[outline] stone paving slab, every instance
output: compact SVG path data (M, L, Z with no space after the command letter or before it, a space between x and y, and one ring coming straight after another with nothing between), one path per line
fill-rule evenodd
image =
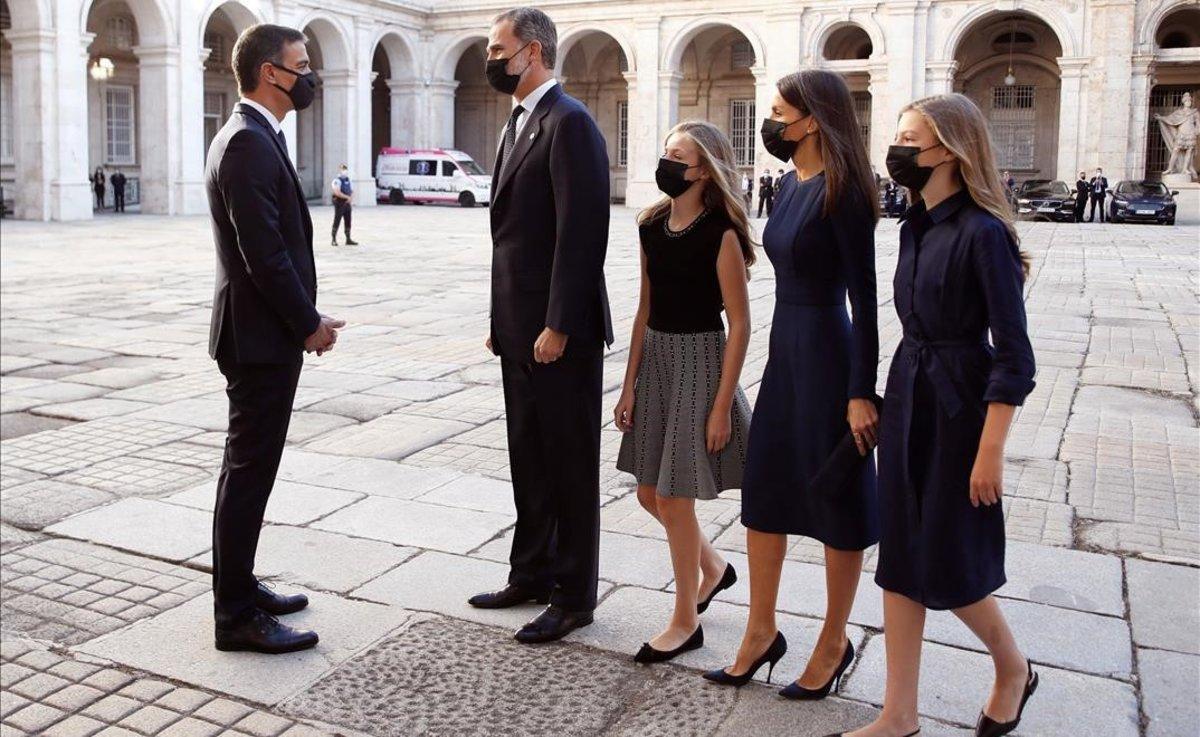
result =
M122 417L82 423L50 432L30 435L4 442L3 455L5 464L50 475L81 469L96 463L197 435L197 430L169 423L130 417Z
M41 404L30 410L33 414L78 421L86 421L128 414L151 407L148 403L99 397L83 400L53 404Z
M212 517L211 513L159 501L131 498L69 518L48 528L49 533L90 541L157 558L175 561L184 561L210 548L212 537ZM147 530L154 530L156 534L148 535Z
M292 473L292 479L319 486L399 499L413 499L460 477L460 473L447 469L423 468L385 460L351 457L341 457L334 463L306 473ZM327 459L334 457L322 456Z
M320 487L288 481L277 481L271 491L264 517L267 522L286 525L302 525L320 518L363 498L362 494ZM206 511L213 511L216 498L216 479L164 498L163 501Z
M218 652L213 647L212 594L201 595L180 606L76 647L77 652L269 706L301 691L329 671L406 622L411 614L405 610L309 591L310 607L287 618L289 625L316 630L323 640L312 650L282 655L266 655L242 652Z
M398 460L441 442L471 428L469 424L453 420L433 418L409 414L403 410L364 423L332 432L305 445L310 451Z
M261 579L277 578L289 585L295 585L344 594L404 562L419 552L416 548L396 546L388 543L347 536L310 528L271 524L262 529L255 561L255 573ZM187 562L211 571L211 550Z
M1134 641L1140 646L1171 650L1200 655L1200 570L1188 567L1159 564L1131 559L1126 562L1131 627Z
M1023 543L1011 542L1006 547L1006 565L1007 583L997 592L999 596L1120 617L1125 613L1120 559L1114 556Z
M497 513L516 517L516 512L512 484L505 481L476 476L463 475L421 495L417 499L422 502Z
M106 492L80 485L66 483L53 479L38 479L0 490L0 503L4 508L4 518L8 523L29 529L39 529L79 512L113 501L113 496Z
M1200 723L1200 701L1182 696L1181 691L1200 682L1200 656L1149 649L1139 649L1137 654L1143 701L1143 707L1147 717L1146 737L1173 737L1194 733Z
M314 523L312 527L353 536L385 541L400 545L419 547L455 553L465 553L491 539L514 522L513 516L426 504L418 502L370 496Z
M1135 737L1140 733L1137 697L1131 684L1036 664L1040 682L1037 693L1030 700L1016 735L1104 735L1108 737ZM927 642L923 647L918 708L922 715L960 724L973 724L990 691L994 671L989 656ZM879 705L884 689L884 635L871 638L848 680L843 693L847 696Z

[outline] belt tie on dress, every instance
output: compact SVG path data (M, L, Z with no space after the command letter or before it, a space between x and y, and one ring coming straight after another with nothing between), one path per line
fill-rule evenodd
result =
M902 344L909 349L909 360L918 364L929 380L940 404L950 417L955 417L964 405L958 390L939 355L940 349L986 348L987 342L979 339L959 339L927 340L913 335L905 334Z

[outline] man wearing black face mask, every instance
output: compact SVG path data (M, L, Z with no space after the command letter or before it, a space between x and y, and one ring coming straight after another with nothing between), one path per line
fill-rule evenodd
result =
M1091 206L1089 211L1088 222L1093 222L1098 208L1100 217L1100 222L1103 223L1107 221L1107 216L1105 208L1105 199L1108 188L1108 180L1103 174L1102 169L1097 168L1095 176L1090 180L1091 190Z
M210 146L206 166L206 188L218 258L208 350L228 382L229 424L214 513L212 564L214 587L215 639L217 649L281 653L313 647L317 634L283 625L274 617L304 609L306 597L277 594L254 576L254 558L265 509L283 450L304 353L331 351L343 322L322 315L315 307L317 285L312 246L312 224L299 180L289 158L280 122L288 111L306 108L315 96L316 78L308 66L304 35L293 29L265 24L248 28L237 40L231 58L242 98Z
M773 207L775 181L771 174L769 169L764 169L762 176L759 179L759 202L757 214L757 218L763 218L764 206L767 214L769 216Z
M557 40L555 25L541 10L526 7L508 11L495 18L489 36L486 78L496 90L513 96L514 108L500 139L493 181L490 217L493 246L489 349L501 358L510 464L517 515L507 587L470 598L472 607L503 608L532 602L550 604L515 635L518 642L533 643L559 639L575 629L591 623L597 595L599 528L599 465L603 350L613 339L603 271L609 224L609 164L604 140L584 105L565 94L553 77Z

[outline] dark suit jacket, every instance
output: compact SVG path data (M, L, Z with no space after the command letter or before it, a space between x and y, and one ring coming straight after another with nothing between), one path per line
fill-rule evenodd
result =
M284 147L267 120L255 109L238 103L229 120L213 140L206 162L206 187L217 254L216 282L210 331L209 354L214 358L242 363L286 363L296 360L303 350L303 341L317 329L321 318L315 307L317 287L312 242L312 224L301 187Z
M1094 177L1090 180L1092 197L1098 199L1103 199L1108 188L1108 181L1106 177L1101 176L1099 177Z
M493 241L490 332L495 354L525 362L533 362L533 344L545 326L569 335L565 356L602 352L601 341L611 346L613 335L603 270L609 231L609 166L605 141L584 105L568 95L556 84L545 93L519 133L510 158L493 175L490 218Z

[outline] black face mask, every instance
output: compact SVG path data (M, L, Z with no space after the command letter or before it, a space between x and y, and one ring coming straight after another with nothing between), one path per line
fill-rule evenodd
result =
M664 158L660 158L655 177L657 185L662 192L672 199L679 197L690 189L699 180L689 180L685 179L687 170L700 165L689 166L684 162Z
M939 143L924 149L915 146L893 145L889 147L886 159L886 166L890 176L895 182L911 190L920 191L928 181L936 167L946 162L941 162L934 166L922 166L917 163L917 158L919 154L943 145Z
M512 95L516 90L524 73L529 69L529 63L519 74L508 74L506 64L530 45L527 43L507 58L488 60L485 66L485 75L490 86L497 91L507 95Z
M315 98L318 79L315 72L300 73L285 67L272 63L275 68L293 75L296 79L291 89L286 89L275 83L271 84L287 94L293 105L294 110L299 111L303 110L310 106Z
M783 161L790 161L799 145L810 134L806 132L800 139L794 141L783 139L784 133L788 127L801 121L803 117L789 123L785 123L767 118L762 121L760 132L765 149L773 156Z

